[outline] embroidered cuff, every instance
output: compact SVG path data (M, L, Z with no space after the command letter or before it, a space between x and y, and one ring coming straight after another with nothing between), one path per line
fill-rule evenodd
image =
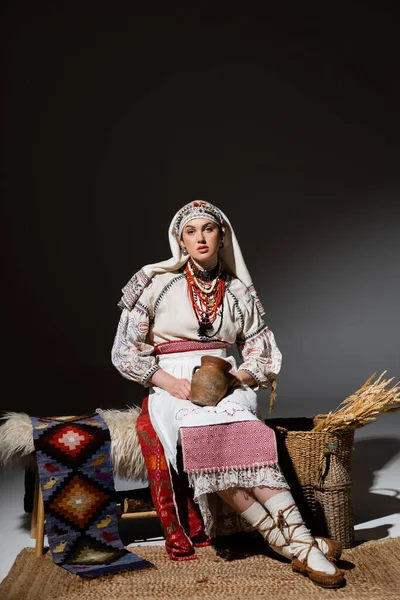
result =
M257 377L255 373L251 370L247 368L245 368L239 367L238 370L245 371L252 376L257 383L257 386L252 388L254 392L255 391L257 391L261 388L266 386L263 386L262 382L259 377Z
M148 370L142 378L140 382L144 387L150 387L152 383L149 383L149 379L153 376L153 374L161 368L158 364L156 364Z

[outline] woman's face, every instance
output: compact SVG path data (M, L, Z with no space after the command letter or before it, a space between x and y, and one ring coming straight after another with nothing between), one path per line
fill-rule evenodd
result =
M185 226L182 233L181 246L186 248L189 254L198 264L204 268L212 267L218 261L218 251L220 247L221 239L220 229L216 223L205 218L196 218L188 222Z

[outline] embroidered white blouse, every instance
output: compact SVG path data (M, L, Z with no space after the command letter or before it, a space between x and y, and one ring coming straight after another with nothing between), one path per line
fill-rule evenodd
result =
M131 311L123 309L112 349L112 363L123 376L147 387L151 385L149 380L159 368L154 346L164 342L180 340L204 341L198 334L198 323L188 294L186 278L183 273L176 272L155 275ZM223 304L222 324L218 316L209 335L214 334L209 340L237 344L239 355L243 361L237 370L245 370L257 381L257 388L267 388L280 371L282 356L276 344L273 333L265 324L256 307L253 299L246 287L239 279L228 276Z

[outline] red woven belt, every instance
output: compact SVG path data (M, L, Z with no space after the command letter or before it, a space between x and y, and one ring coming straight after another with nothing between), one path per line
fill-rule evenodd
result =
M164 342L155 346L154 349L156 355L174 353L194 351L203 350L208 350L224 348L228 348L232 345L227 342L216 341L204 342L185 340L178 340L176 341Z

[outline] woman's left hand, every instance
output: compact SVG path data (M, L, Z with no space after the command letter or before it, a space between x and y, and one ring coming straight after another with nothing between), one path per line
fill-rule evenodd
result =
M250 386L248 387L253 387L257 386L257 383L251 375L246 371L238 371L236 372L230 372L229 374L230 378L228 384L228 390L232 390L244 384Z
M238 387L240 387L242 384L241 380L236 376L236 373L229 372L228 385L228 390L231 391Z

